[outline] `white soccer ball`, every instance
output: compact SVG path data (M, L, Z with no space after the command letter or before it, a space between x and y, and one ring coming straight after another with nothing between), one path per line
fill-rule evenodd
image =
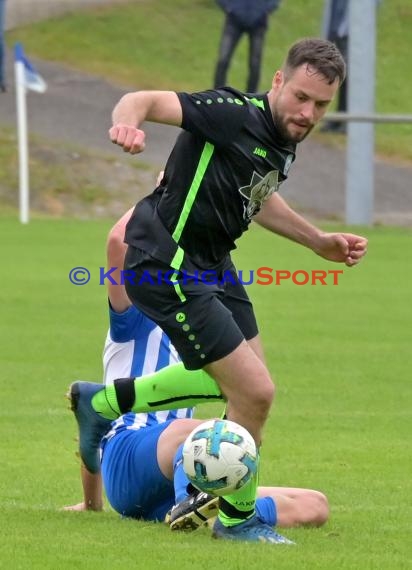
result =
M253 438L245 428L234 422L227 420L215 420L207 421L197 426L188 436L183 447L183 467L191 483L199 490L217 496L228 494L243 487L257 471L257 449Z

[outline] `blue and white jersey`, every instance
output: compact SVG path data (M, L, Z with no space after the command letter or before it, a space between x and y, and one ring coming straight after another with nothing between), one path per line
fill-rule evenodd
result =
M110 325L103 352L104 384L112 384L116 378L138 377L157 371L166 366L181 361L176 350L165 333L152 321L133 305L122 313L118 313L109 308ZM117 433L126 429L137 430L141 428L161 423L171 419L193 417L193 407L173 410L144 413L126 413L113 422L111 429L104 439L110 438Z

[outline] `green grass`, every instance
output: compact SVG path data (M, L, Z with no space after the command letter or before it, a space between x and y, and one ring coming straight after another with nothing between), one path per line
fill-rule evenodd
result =
M144 162L131 162L124 158L118 158L102 153L92 152L83 147L53 142L31 135L29 144L30 154L30 204L31 214L35 216L39 210L56 217L106 217L115 213L120 216L129 204L135 203L139 196L146 194L147 184L156 178L152 168ZM18 203L18 162L16 133L9 129L3 129L0 133L0 203L2 209L16 210ZM116 180L113 176L113 167L116 171Z
M386 228L364 229L370 240L369 255L359 267L344 270L338 285L296 286L289 282L278 286L250 286L249 292L255 304L269 366L278 386L276 403L266 428L261 484L295 485L321 489L329 496L332 519L321 530L297 529L284 533L298 542L294 549L214 542L205 530L193 535L173 534L161 525L121 520L108 506L103 514L59 512L60 506L80 501L79 464L75 457L75 425L64 396L68 384L75 378L98 380L101 376L101 351L107 325L105 289L98 285L98 267L104 264L105 235L113 222L36 219L25 227L4 213L0 219L0 239L3 244L0 330L2 339L0 384L2 393L0 485L0 524L3 531L0 543L0 568L26 569L84 569L115 570L132 565L137 568L210 569L279 568L286 569L399 570L411 568L412 548L410 538L411 504L410 445L412 397L410 335L410 299L412 235L409 230ZM235 256L238 268L247 270L265 266L293 271L336 268L302 248L254 228L244 237ZM76 287L68 281L69 269L81 265L89 268L93 277L88 285ZM213 414L213 407L202 407L201 415Z
M223 17L214 0L141 0L120 6L77 13L13 31L8 34L8 42L22 41L28 53L50 60L59 61L89 72L100 74L131 87L186 90L204 89L211 85ZM412 47L412 9L409 0L383 1L378 12L376 110L383 113L408 113L412 81L409 69L409 60ZM262 73L262 89L270 86L273 73L281 64L287 47L299 37L320 34L323 0L296 0L282 3L280 8L272 17L266 42ZM389 125L377 125L377 151L384 156L412 160L412 125ZM242 90L245 86L247 42L244 38L235 54L228 81Z

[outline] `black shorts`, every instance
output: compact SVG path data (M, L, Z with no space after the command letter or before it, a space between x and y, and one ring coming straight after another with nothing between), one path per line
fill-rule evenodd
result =
M132 302L144 313L161 327L171 340L187 369L198 369L231 353L244 339L249 340L259 334L252 305L242 284L239 280L236 270L229 256L212 270L204 270L186 261L184 266L177 273L168 265L129 245L125 261L124 281L127 293Z

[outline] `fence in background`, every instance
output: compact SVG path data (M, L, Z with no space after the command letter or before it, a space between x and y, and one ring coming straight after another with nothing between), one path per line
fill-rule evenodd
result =
M403 124L412 123L412 115L408 114L366 114L344 113L328 113L324 120L347 122L370 123L378 123L385 124L394 123Z

